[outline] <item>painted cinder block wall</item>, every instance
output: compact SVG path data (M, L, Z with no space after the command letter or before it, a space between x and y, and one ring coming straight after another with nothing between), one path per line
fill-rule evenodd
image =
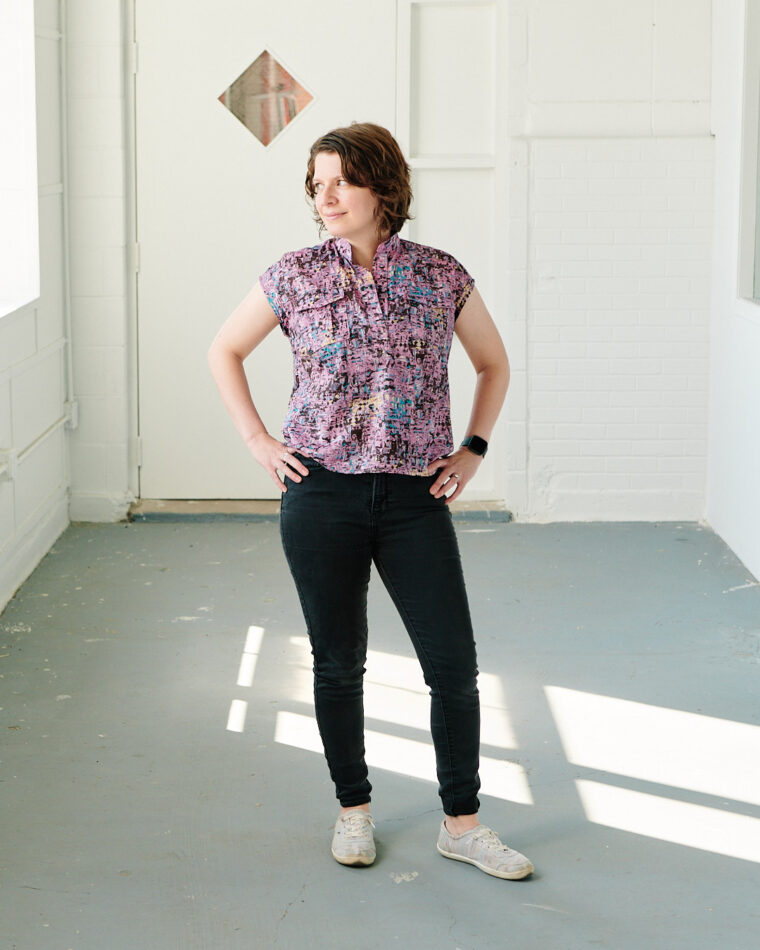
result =
M696 520L703 516L707 445L707 413L713 142L709 136L535 141L532 145L528 351L528 517L533 520Z
M739 217L743 199L739 186L742 131L742 109L744 49L748 31L745 25L745 3L734 0L716 5L714 20L714 119L716 130L716 184L711 349L711 372L708 485L706 515L710 524L728 543L756 578L760 578L760 305L737 297ZM750 129L757 135L758 114L746 116ZM757 82L757 71L751 81Z
M723 327L735 267L712 248L733 238L731 221L714 213L713 192L738 202L736 122L717 127L724 138L716 152L711 100L735 103L743 42L742 0L728 0L715 18L709 0L660 0L635 5L623 0L508 0L508 16L510 177L504 225L509 231L508 278L511 312L499 316L512 359L513 381L504 416L509 471L507 504L521 520L592 519L702 519L706 512L754 573L760 573L760 553L752 543L745 513L758 503L751 475L758 430L757 404L756 333L737 321L715 355L716 325ZM79 427L59 433L70 449L70 518L107 521L122 518L137 492L134 269L129 252L132 209L129 160L130 4L118 0L67 0L61 5L67 52L69 247L74 392L79 408ZM8 367L18 366L31 352L28 314L1 329L14 346ZM22 402L18 393L13 412L31 420L35 398ZM7 372L0 383L0 424L8 415ZM56 2L36 0L39 15L57 15ZM714 449L738 425L745 438ZM707 363L713 306L713 378ZM711 444L708 448L708 391L712 384ZM64 355L48 379L65 378ZM60 449L61 491L66 487L65 455ZM65 393L54 404L62 414ZM721 38L713 59L713 35Z
M131 200L127 140L131 134L126 100L127 84L133 81L128 69L129 0L66 0L66 31L68 52L67 103L69 126L69 164L72 345L76 394L79 405L79 426L71 435L71 520L114 521L124 517L138 490L136 459L128 457L137 433L134 327L134 269L128 250Z
M713 175L713 138L711 132L711 9L709 0L671 0L648 3L535 1L512 5L511 77L515 103L509 114L513 155L510 220L510 276L515 315L524 313L524 330L511 322L506 339L518 362L516 399L524 402L521 419L509 418L513 490L506 503L523 521L700 519L704 515Z
M126 223L128 206L124 56L127 31L127 5L121 0L34 0L36 107L39 196L40 298L0 319L0 451L13 463L0 465L0 611L72 520L114 521L123 518L136 493L135 466L129 464L130 433L136 430L136 415L130 416L135 394L130 388L133 329L129 322L130 290Z
M40 298L0 318L0 482L0 611L69 523L69 469L67 446L69 408L67 404L70 384L66 300L63 128L61 81L63 46L57 0L37 0L34 12L38 203L40 262Z
M622 2L586 3L594 18L584 18L559 0L509 4L510 107L509 128L517 149L525 148L525 164L516 166L510 193L523 195L508 210L510 232L510 280L523 306L507 316L514 377L506 412L510 459L509 505L517 518L530 520L702 518L704 512L712 179L710 119L710 4L705 2L664 3L655 23L648 8ZM110 206L119 211L114 189L87 178L87 192L72 193L72 242L75 369L95 364L101 376L89 372L72 453L72 517L112 517L136 483L136 464L129 450L137 428L126 431L136 379L119 389L118 366L130 371L129 269L118 269L119 238L126 240L126 220L119 216L102 243ZM81 134L71 143L84 155L84 135L98 129L90 154L105 153L109 133L113 154L124 153L124 129L107 124L119 90L115 83L103 89L103 64L119 60L115 55L87 73L69 95L73 117L81 112ZM106 16L107 2L95 18L70 18L72 45L81 42L73 27L85 21L81 43L94 41L97 23L112 53L116 19ZM100 309L111 334L106 345L76 338L77 318L85 307L90 315ZM683 43L683 22L688 23L689 43ZM618 37L618 49L610 49L610 36ZM76 49L95 58L94 47ZM102 374L106 359L112 360L110 373ZM80 0L70 9L91 7Z
M512 1L507 7L510 78L508 126L514 154L505 225L510 231L508 270L514 309L500 316L513 362L513 385L505 412L509 475L507 503L518 519L702 518L705 496L712 178L710 114L711 16L708 0L659 0L653 7L616 0L587 0L582 7L557 0ZM112 518L125 511L136 485L133 340L135 316L129 302L135 276L129 265L127 197L113 163L126 155L126 124L115 119L126 95L117 40L130 24L115 1L68 0L71 56L72 294L75 363L81 422L72 439L72 517Z

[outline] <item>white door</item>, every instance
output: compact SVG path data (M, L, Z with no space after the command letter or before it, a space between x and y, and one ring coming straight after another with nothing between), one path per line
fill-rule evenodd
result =
M256 2L225 0L199 4L178 0L135 0L136 59L136 205L139 269L137 278L139 423L141 450L140 494L144 498L273 498L279 494L244 446L225 411L207 367L206 352L218 328L267 267L288 250L319 242L302 187L309 147L324 132L353 120L378 122L394 132L414 164L417 222L401 235L447 249L471 269L488 303L488 284L493 268L493 99L482 88L493 88L493 12L499 4L437 4L441 15L414 0L344 0ZM265 49L313 97L266 147L219 99ZM269 430L279 438L291 385L291 357L286 338L276 329L245 363L255 402ZM454 417L456 438L469 410L470 380L461 384ZM480 470L481 497L496 497L491 458ZM451 361L457 375L472 373L458 354ZM273 94L282 113L294 112L284 94ZM473 42L485 44L467 63L461 50L471 48ZM431 81L446 84L437 106ZM461 199L461 185L472 183L472 201ZM485 109L489 116L485 130L476 113ZM473 99L473 67L481 84ZM445 198L452 187L460 189L460 199ZM417 77L415 64L425 66L425 76Z

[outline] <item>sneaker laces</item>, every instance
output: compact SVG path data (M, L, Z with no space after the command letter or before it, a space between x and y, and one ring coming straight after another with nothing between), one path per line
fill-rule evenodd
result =
M357 812L350 812L341 818L344 828L344 832L346 836L351 838L358 837L363 837L366 833L366 824L369 823L374 830L375 826L370 814L360 814Z
M475 832L472 836L473 840L478 840L483 842L486 847L495 851L502 851L506 853L510 852L512 849L501 841L496 832L492 829L486 827Z

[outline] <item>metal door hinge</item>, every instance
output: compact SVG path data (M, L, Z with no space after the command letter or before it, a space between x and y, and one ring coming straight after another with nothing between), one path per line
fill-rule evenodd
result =
M79 422L79 409L77 400L72 400L64 404L66 416L66 428L73 430L77 429Z

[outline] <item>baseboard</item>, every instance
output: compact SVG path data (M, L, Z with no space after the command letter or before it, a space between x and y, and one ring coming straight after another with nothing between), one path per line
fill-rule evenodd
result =
M174 499L139 499L130 506L127 517L131 521L214 521L219 520L278 521L280 504L278 500L206 499L196 500ZM452 517L456 520L484 520L507 522L512 521L512 514L499 502L473 501L469 502L452 503Z

